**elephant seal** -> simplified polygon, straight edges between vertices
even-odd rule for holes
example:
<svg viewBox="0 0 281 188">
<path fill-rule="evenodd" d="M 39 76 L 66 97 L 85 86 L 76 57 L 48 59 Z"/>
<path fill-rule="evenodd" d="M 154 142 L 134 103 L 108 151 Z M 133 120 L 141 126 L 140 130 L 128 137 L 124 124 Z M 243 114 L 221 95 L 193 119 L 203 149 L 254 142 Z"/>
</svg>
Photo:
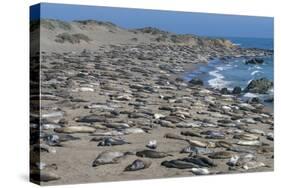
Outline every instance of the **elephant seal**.
<svg viewBox="0 0 281 188">
<path fill-rule="evenodd" d="M 61 146 L 61 142 L 64 142 L 74 140 L 80 140 L 80 138 L 79 137 L 75 137 L 71 135 L 65 134 L 49 134 L 45 136 L 44 135 L 43 140 L 50 146 Z"/>
<path fill-rule="evenodd" d="M 122 129 L 122 133 L 126 134 L 124 135 L 134 134 L 138 134 L 145 133 L 145 131 L 143 129 L 139 128 L 131 127 L 133 128 L 127 128 L 123 130 Z"/>
<path fill-rule="evenodd" d="M 163 158 L 168 156 L 172 156 L 173 155 L 163 152 L 159 152 L 151 150 L 142 150 L 144 151 L 140 151 L 136 152 L 136 155 L 139 157 L 155 158 Z"/>
<path fill-rule="evenodd" d="M 123 153 L 124 152 L 112 151 L 105 151 L 101 153 L 100 153 L 94 161 L 93 160 L 92 167 L 100 166 L 98 165 L 113 164 L 118 163 L 120 159 L 124 158 L 126 155 L 130 154 L 129 152 Z"/>
<path fill-rule="evenodd" d="M 182 130 L 181 135 L 195 137 L 202 137 L 200 134 L 190 131 L 185 130 L 187 131 L 183 131 Z"/>
<path fill-rule="evenodd" d="M 216 167 L 217 165 L 213 160 L 206 156 L 204 155 L 198 154 L 192 157 L 199 159 L 206 164 L 211 167 Z"/>
<path fill-rule="evenodd" d="M 213 148 L 215 147 L 215 143 L 207 141 L 193 140 L 187 139 L 187 143 L 188 141 L 190 145 L 193 146 L 207 148 Z"/>
<path fill-rule="evenodd" d="M 108 128 L 119 129 L 123 129 L 130 128 L 130 126 L 128 124 L 124 123 L 105 123 L 104 126 Z"/>
<path fill-rule="evenodd" d="M 250 161 L 245 163 L 244 163 L 242 167 L 243 169 L 248 170 L 258 168 L 267 166 L 262 162 L 254 161 Z"/>
<path fill-rule="evenodd" d="M 121 136 L 125 134 L 119 131 L 113 130 L 114 131 L 102 132 L 96 132 L 90 135 L 95 136 Z"/>
<path fill-rule="evenodd" d="M 55 132 L 62 133 L 66 133 L 70 134 L 75 133 L 91 133 L 95 132 L 96 129 L 91 127 L 85 126 L 68 126 L 70 127 L 66 127 L 54 129 Z"/>
<path fill-rule="evenodd" d="M 206 175 L 210 174 L 209 170 L 207 169 L 209 168 L 193 168 L 190 170 L 193 174 L 198 175 Z"/>
<path fill-rule="evenodd" d="M 205 156 L 201 155 L 194 155 L 196 156 L 188 157 L 181 159 L 183 161 L 195 164 L 199 166 L 200 167 L 213 167 L 217 165 L 209 158 Z"/>
<path fill-rule="evenodd" d="M 259 141 L 257 140 L 249 141 L 245 140 L 241 140 L 237 142 L 237 145 L 248 146 L 260 146 L 263 144 Z"/>
<path fill-rule="evenodd" d="M 248 162 L 252 161 L 256 161 L 257 157 L 253 154 L 247 153 L 249 154 L 237 155 L 233 155 L 229 160 L 227 163 L 229 166 L 240 166 Z"/>
<path fill-rule="evenodd" d="M 53 181 L 61 179 L 61 177 L 56 174 L 52 172 L 50 172 L 39 170 L 32 170 L 30 174 L 30 178 L 35 181 L 44 182 Z"/>
<path fill-rule="evenodd" d="M 232 152 L 224 151 L 217 151 L 219 152 L 215 152 L 208 155 L 210 158 L 215 159 L 228 159 L 232 157 L 233 155 L 233 153 Z"/>
<path fill-rule="evenodd" d="M 164 138 L 172 139 L 181 140 L 185 140 L 187 139 L 179 135 L 172 133 L 166 133 L 164 136 Z"/>
<path fill-rule="evenodd" d="M 210 149 L 206 148 L 197 147 L 193 146 L 189 146 L 184 148 L 183 148 L 180 153 L 188 153 L 203 154 L 208 154 L 212 152 Z"/>
<path fill-rule="evenodd" d="M 114 146 L 119 145 L 130 144 L 130 142 L 127 142 L 122 139 L 118 138 L 115 138 L 108 137 L 104 138 L 99 142 L 97 146 Z"/>
<path fill-rule="evenodd" d="M 230 148 L 234 146 L 230 143 L 225 141 L 218 141 L 216 142 L 215 143 L 216 147 Z"/>
<path fill-rule="evenodd" d="M 245 140 L 250 141 L 259 140 L 259 136 L 254 134 L 244 133 L 242 134 L 234 135 L 233 138 L 241 140 Z"/>
<path fill-rule="evenodd" d="M 157 141 L 155 140 L 150 140 L 148 144 L 145 146 L 151 149 L 156 149 L 157 147 Z"/>
<path fill-rule="evenodd" d="M 221 131 L 209 130 L 207 131 L 200 132 L 202 133 L 200 134 L 206 135 L 205 138 L 212 139 L 223 139 L 225 138 L 225 134 Z"/>
<path fill-rule="evenodd" d="M 34 144 L 36 145 L 32 145 L 32 151 L 37 152 L 45 152 L 52 153 L 56 153 L 56 149 L 52 147 L 48 146 L 50 145 L 44 144 Z"/>
<path fill-rule="evenodd" d="M 194 168 L 199 168 L 199 165 L 193 164 L 195 163 L 187 162 L 182 160 L 174 159 L 176 160 L 164 161 L 162 162 L 161 165 L 166 167 L 169 168 L 187 169 Z"/>
<path fill-rule="evenodd" d="M 146 161 L 138 159 L 136 160 L 131 164 L 126 167 L 124 171 L 135 171 L 145 169 L 150 167 L 151 163 L 151 161 Z"/>
</svg>

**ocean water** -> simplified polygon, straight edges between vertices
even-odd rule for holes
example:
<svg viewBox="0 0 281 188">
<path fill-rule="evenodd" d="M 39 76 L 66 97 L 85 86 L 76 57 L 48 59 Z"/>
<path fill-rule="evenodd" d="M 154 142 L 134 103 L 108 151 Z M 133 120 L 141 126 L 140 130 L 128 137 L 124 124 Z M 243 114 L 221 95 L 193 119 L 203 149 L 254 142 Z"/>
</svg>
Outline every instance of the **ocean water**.
<svg viewBox="0 0 281 188">
<path fill-rule="evenodd" d="M 270 80 L 274 80 L 273 70 L 274 64 L 273 60 L 273 56 L 266 56 L 268 57 L 263 57 L 264 63 L 260 65 L 252 65 L 250 64 L 246 65 L 245 62 L 248 59 L 242 58 L 235 58 L 224 61 L 217 60 L 213 60 L 208 63 L 208 65 L 201 66 L 196 70 L 190 73 L 186 74 L 185 79 L 189 80 L 195 77 L 202 79 L 204 82 L 204 84 L 210 87 L 220 89 L 225 87 L 231 90 L 236 86 L 240 86 L 243 90 L 253 79 L 257 79 L 265 77 Z M 273 49 L 273 39 L 245 38 L 237 38 L 229 37 L 228 39 L 232 41 L 235 44 L 240 46 L 244 48 L 254 48 Z M 260 95 L 262 94 L 246 93 L 244 94 L 243 98 L 246 99 L 254 97 L 258 97 L 263 100 L 268 99 L 273 97 L 273 89 L 266 94 Z M 267 104 L 270 106 L 272 104 Z"/>
</svg>

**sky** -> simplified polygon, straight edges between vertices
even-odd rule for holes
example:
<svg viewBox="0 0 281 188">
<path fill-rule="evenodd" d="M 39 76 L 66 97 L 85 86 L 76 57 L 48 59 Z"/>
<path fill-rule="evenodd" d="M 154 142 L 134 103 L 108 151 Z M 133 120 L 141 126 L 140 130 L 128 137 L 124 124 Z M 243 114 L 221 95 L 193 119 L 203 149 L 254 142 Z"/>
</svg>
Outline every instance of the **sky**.
<svg viewBox="0 0 281 188">
<path fill-rule="evenodd" d="M 172 32 L 179 34 L 193 34 L 205 36 L 228 37 L 243 37 L 266 38 L 273 38 L 273 18 L 267 17 L 244 16 L 215 14 L 168 11 L 152 10 L 138 9 L 118 8 L 94 6 L 76 5 L 45 3 L 41 3 L 41 18 L 56 19 L 65 21 L 82 20 L 88 20 L 90 19 L 102 21 L 108 21 L 124 28 L 132 29 L 137 28 L 147 27 L 149 26 Z M 30 16 L 31 20 L 38 19 L 39 15 L 38 12 L 39 8 L 35 6 L 36 7 L 31 7 L 31 12 Z"/>
</svg>

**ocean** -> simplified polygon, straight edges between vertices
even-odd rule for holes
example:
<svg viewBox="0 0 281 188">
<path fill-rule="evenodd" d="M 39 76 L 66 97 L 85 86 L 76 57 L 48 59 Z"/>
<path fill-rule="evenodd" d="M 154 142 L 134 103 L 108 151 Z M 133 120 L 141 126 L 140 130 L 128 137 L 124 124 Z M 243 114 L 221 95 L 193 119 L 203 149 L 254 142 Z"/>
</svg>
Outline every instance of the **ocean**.
<svg viewBox="0 0 281 188">
<path fill-rule="evenodd" d="M 261 78 L 265 77 L 270 80 L 274 79 L 273 66 L 274 68 L 273 56 L 263 57 L 264 63 L 260 65 L 255 65 L 245 64 L 246 58 L 236 58 L 224 61 L 217 60 L 213 60 L 208 63 L 208 65 L 200 66 L 195 71 L 186 74 L 185 79 L 189 80 L 195 77 L 202 79 L 206 85 L 210 87 L 219 89 L 224 88 L 232 89 L 236 86 L 240 86 L 243 90 L 252 80 Z M 273 39 L 255 38 L 242 38 L 226 37 L 230 40 L 235 44 L 245 48 L 252 48 L 273 49 Z M 273 98 L 273 89 L 266 94 L 262 94 L 246 93 L 241 97 L 245 99 L 255 97 L 259 97 L 263 101 L 267 99 Z M 272 106 L 272 104 L 268 104 L 266 105 Z"/>
</svg>

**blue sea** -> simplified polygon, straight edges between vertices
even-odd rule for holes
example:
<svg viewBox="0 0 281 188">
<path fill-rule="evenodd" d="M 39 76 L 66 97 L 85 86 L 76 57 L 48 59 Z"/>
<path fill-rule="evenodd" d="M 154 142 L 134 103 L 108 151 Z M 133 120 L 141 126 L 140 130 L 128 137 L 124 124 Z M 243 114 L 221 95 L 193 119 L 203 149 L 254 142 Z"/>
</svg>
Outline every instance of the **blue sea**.
<svg viewBox="0 0 281 188">
<path fill-rule="evenodd" d="M 198 67 L 195 71 L 187 73 L 185 77 L 187 81 L 195 77 L 202 79 L 204 82 L 204 84 L 210 87 L 220 89 L 225 87 L 231 89 L 232 89 L 236 86 L 240 86 L 243 90 L 253 79 L 258 79 L 264 77 L 268 79 L 273 80 L 274 79 L 273 72 L 273 67 L 274 65 L 273 60 L 273 56 L 268 56 L 263 58 L 265 63 L 259 65 L 255 65 L 245 64 L 246 58 L 235 58 L 228 60 L 221 61 L 219 60 L 212 60 L 206 65 Z M 255 38 L 238 38 L 230 37 L 226 39 L 231 40 L 234 44 L 238 45 L 243 48 L 252 48 L 273 49 L 273 39 Z M 261 94 L 247 93 L 244 94 L 243 98 L 246 99 L 254 97 L 258 97 L 263 100 L 268 99 L 273 97 L 273 89 L 266 94 L 262 95 Z M 270 103 L 269 106 L 273 106 Z"/>
</svg>

